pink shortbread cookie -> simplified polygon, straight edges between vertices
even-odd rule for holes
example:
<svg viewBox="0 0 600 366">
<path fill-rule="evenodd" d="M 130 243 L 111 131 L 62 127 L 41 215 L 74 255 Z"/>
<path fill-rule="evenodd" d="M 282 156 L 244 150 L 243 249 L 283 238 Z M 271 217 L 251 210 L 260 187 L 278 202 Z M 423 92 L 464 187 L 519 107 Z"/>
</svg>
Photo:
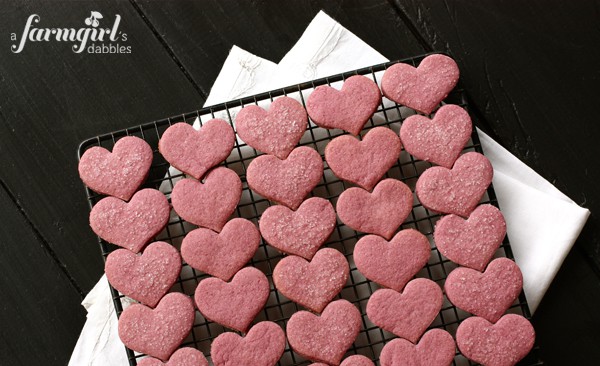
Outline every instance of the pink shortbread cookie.
<svg viewBox="0 0 600 366">
<path fill-rule="evenodd" d="M 217 167 L 209 172 L 206 176 L 204 183 L 191 179 L 183 179 L 177 182 L 171 194 L 171 202 L 176 213 L 183 219 L 193 224 L 216 231 L 220 231 L 236 208 L 240 200 L 242 191 L 242 184 L 240 178 L 233 170 L 222 167 Z"/>
<path fill-rule="evenodd" d="M 469 152 L 459 157 L 452 169 L 441 167 L 432 167 L 423 172 L 416 184 L 416 194 L 421 203 L 428 209 L 442 213 L 455 214 L 466 218 L 475 208 L 491 183 L 493 175 L 493 168 L 488 159 L 480 153 Z"/>
<path fill-rule="evenodd" d="M 235 134 L 230 124 L 221 119 L 213 119 L 204 123 L 201 128 L 197 130 L 187 123 L 177 123 L 169 127 L 162 136 L 159 142 L 159 150 L 165 159 L 174 167 L 197 179 L 201 179 L 207 171 L 227 158 L 230 154 L 235 142 Z"/>
<path fill-rule="evenodd" d="M 361 355 L 352 355 L 343 360 L 340 366 L 373 366 L 375 365 L 372 360 L 371 360 L 365 356 Z M 314 363 L 309 365 L 310 366 L 328 366 L 327 364 L 321 363 Z"/>
<path fill-rule="evenodd" d="M 421 62 L 417 68 L 407 64 L 402 63 L 398 63 L 388 68 L 383 75 L 381 82 L 381 89 L 386 97 L 398 103 L 429 115 L 435 108 L 452 90 L 456 85 L 459 79 L 459 70 L 455 61 L 446 55 L 436 54 L 425 57 Z"/>
<path fill-rule="evenodd" d="M 254 159 L 248 166 L 246 178 L 251 189 L 268 199 L 284 205 L 294 210 L 297 209 L 303 200 L 321 180 L 323 173 L 323 162 L 318 152 L 310 147 L 298 147 L 293 150 L 285 160 L 278 159 L 277 157 L 270 155 L 262 155 Z"/>
<path fill-rule="evenodd" d="M 308 123 L 307 113 L 302 104 L 292 98 L 283 96 L 276 99 L 271 103 L 268 111 L 256 105 L 245 106 L 237 115 L 235 120 L 236 130 L 240 138 L 249 145 L 254 148 L 265 153 L 275 156 L 280 159 L 285 159 L 295 147 L 298 143 L 306 130 Z"/>
<path fill-rule="evenodd" d="M 418 278 L 409 282 L 401 293 L 391 289 L 379 289 L 372 294 L 366 306 L 367 315 L 372 322 L 381 328 L 403 338 L 415 343 L 436 317 L 442 306 L 443 296 L 441 288 L 433 281 L 423 278 Z"/>
<path fill-rule="evenodd" d="M 456 341 L 459 349 L 464 356 L 478 363 L 488 366 L 513 366 L 520 360 L 526 356 L 533 347 L 535 340 L 535 332 L 533 327 L 529 321 L 520 315 L 512 314 L 508 314 L 503 316 L 495 325 L 482 318 L 478 317 L 471 317 L 463 321 L 459 326 L 456 333 Z"/>
<path fill-rule="evenodd" d="M 333 172 L 337 176 L 341 179 L 351 182 L 360 186 L 367 190 L 371 190 L 384 175 L 398 160 L 401 150 L 401 143 L 399 138 L 391 129 L 384 127 L 376 127 L 368 132 L 361 141 L 354 137 L 347 135 L 337 137 L 328 143 L 325 150 L 325 159 Z"/>
<path fill-rule="evenodd" d="M 284 332 L 280 326 L 273 322 L 267 321 L 263 321 L 258 323 L 252 327 L 244 337 L 232 332 L 226 332 L 221 334 L 212 342 L 211 349 L 211 357 L 215 366 L 239 366 L 243 365 L 262 366 L 272 366 L 276 365 L 285 350 L 286 340 Z"/>
<path fill-rule="evenodd" d="M 114 197 L 106 197 L 99 201 L 91 210 L 89 219 L 92 230 L 104 240 L 137 253 L 155 236 L 164 228 L 169 219 L 170 206 L 164 194 L 154 189 L 143 189 L 136 193 L 128 203 Z"/>
<path fill-rule="evenodd" d="M 361 314 L 355 306 L 344 299 L 331 302 L 324 310 L 321 316 L 316 315 L 307 311 L 299 311 L 293 314 L 289 320 L 286 328 L 288 340 L 291 348 L 297 353 L 306 358 L 316 362 L 322 362 L 332 365 L 339 365 L 343 356 L 355 340 L 361 328 Z"/>
<path fill-rule="evenodd" d="M 349 265 L 344 255 L 335 249 L 325 248 L 318 251 L 310 262 L 303 258 L 296 256 L 288 256 L 279 261 L 273 271 L 273 281 L 276 288 L 285 296 L 297 303 L 315 312 L 320 313 L 331 300 L 341 291 L 349 276 Z"/>
<path fill-rule="evenodd" d="M 178 278 L 181 268 L 181 258 L 177 249 L 167 243 L 159 241 L 149 244 L 140 256 L 126 249 L 118 249 L 109 254 L 105 263 L 105 272 L 108 280 L 113 287 L 123 294 L 151 307 L 155 306 L 168 291 Z"/>
<path fill-rule="evenodd" d="M 381 93 L 377 85 L 370 79 L 361 75 L 355 75 L 345 80 L 341 90 L 337 90 L 334 88 L 326 85 L 318 86 L 309 97 L 306 104 L 307 111 L 312 121 L 320 127 L 331 129 L 341 129 L 349 132 L 354 135 L 358 135 L 366 123 L 371 117 L 377 109 L 381 101 Z"/>
<path fill-rule="evenodd" d="M 498 208 L 488 204 L 484 204 L 477 207 L 466 220 L 456 215 L 448 215 L 443 217 L 435 224 L 434 239 L 439 251 L 446 257 L 459 265 L 483 271 L 501 244 L 506 234 L 506 223 L 502 214 Z"/>
<path fill-rule="evenodd" d="M 310 260 L 321 246 L 325 243 L 335 228 L 336 222 L 336 214 L 334 208 L 328 200 L 318 197 L 313 197 L 306 200 L 294 211 L 284 206 L 279 205 L 271 206 L 264 211 L 259 222 L 260 231 L 265 240 L 272 246 L 285 253 L 297 255 Z"/>
<path fill-rule="evenodd" d="M 375 365 L 372 360 L 371 360 L 365 356 L 361 355 L 353 355 L 343 360 L 340 366 L 373 366 Z"/>
<path fill-rule="evenodd" d="M 199 311 L 208 319 L 234 330 L 245 332 L 253 320 L 266 303 L 270 292 L 269 282 L 266 276 L 259 270 L 253 267 L 246 267 L 237 272 L 229 283 L 217 278 L 208 278 L 201 280 L 196 289 L 194 297 Z"/>
<path fill-rule="evenodd" d="M 170 358 L 166 363 L 164 363 L 156 358 L 148 357 L 141 360 L 137 363 L 137 366 L 209 366 L 208 362 L 204 355 L 198 350 L 194 348 L 187 347 L 176 350 Z"/>
<path fill-rule="evenodd" d="M 142 139 L 132 136 L 126 136 L 117 141 L 113 148 L 112 153 L 104 148 L 96 146 L 86 150 L 80 160 L 78 167 L 80 177 L 87 186 L 96 192 L 116 197 L 128 201 L 134 193 L 147 177 L 153 158 L 153 152 L 150 146 Z"/>
<path fill-rule="evenodd" d="M 118 322 L 118 334 L 124 345 L 133 350 L 166 361 L 191 331 L 195 316 L 194 307 L 191 298 L 181 293 L 169 293 L 162 298 L 155 310 L 140 304 L 133 304 L 123 311 Z"/>
<path fill-rule="evenodd" d="M 346 190 L 339 196 L 336 207 L 338 215 L 342 222 L 346 225 L 355 230 L 379 235 L 389 240 L 397 229 L 408 216 L 412 210 L 413 196 L 409 187 L 401 181 L 394 179 L 384 179 L 376 185 L 371 193 L 361 188 L 353 187 Z"/>
<path fill-rule="evenodd" d="M 430 119 L 421 115 L 414 115 L 406 118 L 402 124 L 400 131 L 400 137 L 404 146 L 405 150 L 418 159 L 430 162 L 447 168 L 451 168 L 465 145 L 469 141 L 472 131 L 472 123 L 468 112 L 458 105 L 443 105 L 435 114 L 434 118 Z"/>
<path fill-rule="evenodd" d="M 251 221 L 241 218 L 235 218 L 226 223 L 220 233 L 204 228 L 199 228 L 190 232 L 184 237 L 181 247 L 181 254 L 186 263 L 194 268 L 221 279 L 227 281 L 250 260 L 258 248 L 260 241 L 260 234 L 257 228 Z"/>
<path fill-rule="evenodd" d="M 504 314 L 521 292 L 523 281 L 522 273 L 514 261 L 507 258 L 499 258 L 491 261 L 484 273 L 468 268 L 460 267 L 453 270 L 447 277 L 444 288 L 449 301 L 458 307 L 473 314 L 484 318 L 491 322 L 496 322 Z"/>
<path fill-rule="evenodd" d="M 381 351 L 380 360 L 381 366 L 448 366 L 452 364 L 456 350 L 456 345 L 451 335 L 443 329 L 432 329 L 424 334 L 416 345 L 404 339 L 395 339 L 386 344 Z"/>
<path fill-rule="evenodd" d="M 379 236 L 373 235 L 364 236 L 356 243 L 353 254 L 354 261 L 358 270 L 368 279 L 379 284 L 397 291 L 401 291 L 409 280 L 426 264 L 430 256 L 431 251 L 428 239 L 418 231 L 413 229 L 407 229 L 398 232 L 389 242 Z"/>
</svg>

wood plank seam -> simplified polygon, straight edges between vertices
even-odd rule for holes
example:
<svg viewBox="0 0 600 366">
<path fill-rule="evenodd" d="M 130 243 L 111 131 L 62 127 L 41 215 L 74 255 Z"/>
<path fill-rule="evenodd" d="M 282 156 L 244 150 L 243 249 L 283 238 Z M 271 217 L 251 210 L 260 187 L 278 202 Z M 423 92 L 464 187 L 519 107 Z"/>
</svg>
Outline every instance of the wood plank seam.
<svg viewBox="0 0 600 366">
<path fill-rule="evenodd" d="M 406 13 L 398 6 L 394 0 L 387 0 L 388 3 L 413 35 L 422 47 L 428 52 L 433 52 L 434 50 L 433 48 L 427 41 L 418 31 L 417 27 L 412 22 Z"/>
<path fill-rule="evenodd" d="M 69 272 L 66 265 L 60 260 L 50 244 L 44 237 L 28 216 L 16 197 L 10 190 L 4 181 L 5 180 L 0 179 L 0 185 L 14 204 L 36 237 L 42 245 L 43 248 L 52 259 L 58 266 L 58 267 L 65 275 L 77 293 L 78 293 L 82 300 L 86 295 L 75 279 Z"/>
<path fill-rule="evenodd" d="M 150 21 L 141 8 L 134 0 L 129 0 L 135 11 L 139 14 L 141 18 L 148 27 L 155 37 L 164 48 L 171 58 L 189 81 L 197 92 L 201 95 L 203 99 L 207 98 L 208 94 L 193 78 L 164 38 L 160 34 L 154 25 Z"/>
</svg>

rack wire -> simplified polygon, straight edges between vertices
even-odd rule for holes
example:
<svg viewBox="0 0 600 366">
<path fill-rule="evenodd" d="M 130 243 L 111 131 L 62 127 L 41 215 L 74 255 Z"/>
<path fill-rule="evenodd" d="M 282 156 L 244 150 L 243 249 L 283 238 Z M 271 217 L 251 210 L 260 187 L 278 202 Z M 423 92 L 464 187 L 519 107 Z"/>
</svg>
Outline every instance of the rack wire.
<svg viewBox="0 0 600 366">
<path fill-rule="evenodd" d="M 120 137 L 130 135 L 139 137 L 147 141 L 154 150 L 154 157 L 148 178 L 142 187 L 159 189 L 169 197 L 175 183 L 186 176 L 173 169 L 158 151 L 158 141 L 166 129 L 174 123 L 197 121 L 201 124 L 211 118 L 223 118 L 233 126 L 235 115 L 244 106 L 255 104 L 265 107 L 277 97 L 284 95 L 297 98 L 303 105 L 311 91 L 319 85 L 330 85 L 339 88 L 345 79 L 354 75 L 365 75 L 378 83 L 384 70 L 398 61 L 417 66 L 426 55 L 416 57 L 382 64 L 307 82 L 236 100 L 176 116 L 97 136 L 81 143 L 78 150 L 79 157 L 92 146 L 99 146 L 110 149 Z M 362 316 L 362 328 L 358 337 L 346 355 L 362 354 L 377 362 L 383 345 L 396 336 L 377 327 L 367 318 L 365 310 L 368 298 L 379 286 L 365 278 L 355 267 L 352 254 L 356 241 L 365 234 L 354 231 L 338 220 L 335 231 L 324 246 L 340 250 L 346 257 L 350 265 L 350 278 L 338 297 L 350 301 L 360 309 Z M 272 284 L 272 270 L 283 255 L 261 239 L 260 247 L 249 264 L 264 272 L 269 279 L 271 290 L 267 304 L 253 322 L 267 320 L 274 321 L 284 329 L 287 321 L 293 313 L 302 308 L 279 293 Z M 441 215 L 427 210 L 415 199 L 412 211 L 400 229 L 415 228 L 428 237 L 431 244 L 431 255 L 427 265 L 415 276 L 431 279 L 442 287 L 447 276 L 457 265 L 447 259 L 437 250 L 432 239 L 434 225 Z M 243 184 L 242 198 L 233 216 L 246 218 L 257 224 L 261 214 L 272 203 L 249 189 L 246 180 L 246 170 L 250 161 L 261 153 L 237 139 L 232 153 L 222 165 L 238 172 Z M 415 112 L 384 98 L 381 105 L 362 131 L 361 136 L 375 126 L 386 126 L 398 133 L 403 120 Z M 196 310 L 196 319 L 191 333 L 182 345 L 196 347 L 209 357 L 211 341 L 227 329 L 206 319 Z M 385 176 L 402 180 L 413 192 L 418 176 L 432 164 L 415 159 L 403 150 L 399 159 Z M 326 165 L 320 182 L 310 195 L 329 199 L 334 206 L 340 193 L 352 185 L 337 178 Z M 430 328 L 442 328 L 454 335 L 458 324 L 471 315 L 453 306 L 444 296 L 443 307 Z M 330 140 L 345 133 L 340 130 L 329 130 L 318 127 L 311 122 L 299 145 L 313 147 L 323 156 L 325 146 Z M 155 238 L 170 243 L 179 249 L 183 237 L 196 227 L 180 219 L 173 211 L 168 226 Z M 208 276 L 183 263 L 181 275 L 171 290 L 185 293 L 192 296 L 199 281 Z M 309 361 L 296 354 L 287 345 L 278 365 L 283 366 L 309 365 Z M 459 105 L 471 112 L 466 94 L 460 83 L 443 102 Z M 525 297 L 522 293 L 508 311 L 531 318 Z M 537 345 L 519 364 L 525 366 L 542 365 Z M 111 286 L 110 289 L 118 317 L 122 313 L 126 298 Z M 476 131 L 473 129 L 472 137 L 463 152 L 474 151 L 483 153 Z M 508 238 L 506 238 L 496 253 L 496 257 L 513 257 Z M 117 247 L 99 238 L 98 242 L 104 259 Z M 497 198 L 491 185 L 481 202 L 498 206 Z M 86 187 L 90 208 L 103 197 Z M 453 366 L 474 365 L 457 351 Z M 130 365 L 134 366 L 142 355 L 126 349 Z M 476 117 L 470 113 L 475 125 L 480 124 Z"/>
</svg>

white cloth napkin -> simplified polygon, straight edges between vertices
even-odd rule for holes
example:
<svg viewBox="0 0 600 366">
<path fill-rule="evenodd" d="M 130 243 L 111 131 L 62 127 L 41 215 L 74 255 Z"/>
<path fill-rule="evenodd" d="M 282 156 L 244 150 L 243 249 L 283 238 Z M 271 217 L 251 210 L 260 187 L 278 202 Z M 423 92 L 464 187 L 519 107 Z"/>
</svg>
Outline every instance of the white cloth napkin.
<svg viewBox="0 0 600 366">
<path fill-rule="evenodd" d="M 533 313 L 587 220 L 590 211 L 580 207 L 539 175 L 482 132 L 478 131 L 484 152 L 494 166 L 494 186 L 500 206 L 507 222 L 508 233 L 515 258 L 523 273 L 525 291 L 531 312 Z M 310 80 L 385 62 L 387 59 L 323 12 L 319 12 L 297 43 L 278 64 L 266 60 L 234 46 L 224 64 L 205 103 L 208 106 Z M 88 311 L 88 318 L 69 364 L 70 366 L 91 365 L 95 366 L 128 365 L 124 350 L 116 332 L 117 320 L 105 277 L 103 277 L 82 303 Z"/>
</svg>

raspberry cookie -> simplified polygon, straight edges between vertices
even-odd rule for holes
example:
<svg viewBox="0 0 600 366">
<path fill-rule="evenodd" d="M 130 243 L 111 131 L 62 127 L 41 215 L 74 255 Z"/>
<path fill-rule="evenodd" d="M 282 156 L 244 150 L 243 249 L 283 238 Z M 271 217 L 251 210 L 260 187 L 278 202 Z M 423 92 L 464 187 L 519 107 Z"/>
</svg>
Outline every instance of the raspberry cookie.
<svg viewBox="0 0 600 366">
<path fill-rule="evenodd" d="M 125 249 L 118 249 L 109 254 L 106 260 L 105 267 L 106 276 L 111 285 L 121 293 L 153 308 L 173 285 L 178 278 L 181 268 L 181 259 L 176 248 L 166 242 L 158 242 L 150 243 L 141 256 Z"/>
<path fill-rule="evenodd" d="M 439 251 L 446 257 L 459 265 L 483 271 L 501 244 L 506 234 L 506 224 L 503 216 L 499 209 L 489 204 L 485 204 L 477 207 L 466 220 L 456 215 L 448 215 L 443 217 L 435 224 L 434 239 Z"/>
<path fill-rule="evenodd" d="M 341 90 L 337 90 L 327 85 L 323 85 L 316 88 L 308 98 L 306 105 L 307 112 L 314 123 L 321 127 L 331 129 L 337 128 L 347 131 L 354 135 L 358 135 L 366 123 L 371 117 L 377 109 L 381 101 L 381 93 L 377 85 L 370 79 L 361 75 L 355 75 L 345 80 Z"/>
<path fill-rule="evenodd" d="M 208 170 L 217 165 L 227 158 L 231 152 L 235 142 L 235 134 L 229 123 L 221 119 L 212 119 L 203 124 L 200 130 L 196 130 L 190 125 L 186 123 L 177 123 L 169 127 L 162 136 L 159 142 L 159 150 L 165 159 L 174 167 L 197 179 L 201 179 Z"/>
<path fill-rule="evenodd" d="M 217 278 L 208 278 L 201 280 L 196 289 L 194 298 L 199 311 L 208 319 L 234 330 L 245 332 L 258 313 L 264 306 L 269 296 L 270 288 L 267 277 L 259 270 L 253 267 L 246 267 L 238 272 L 229 283 Z"/>
<path fill-rule="evenodd" d="M 284 253 L 297 255 L 310 260 L 321 246 L 325 243 L 335 228 L 336 222 L 336 214 L 334 208 L 328 200 L 317 197 L 313 197 L 306 200 L 294 211 L 282 205 L 271 206 L 264 211 L 259 222 L 260 231 L 265 240 L 272 246 Z"/>
<path fill-rule="evenodd" d="M 386 344 L 381 351 L 380 360 L 381 366 L 448 366 L 452 364 L 455 354 L 456 348 L 455 343 L 451 335 L 447 332 L 441 329 L 432 329 L 424 334 L 416 345 L 404 339 L 395 339 Z"/>
<path fill-rule="evenodd" d="M 389 240 L 397 229 L 412 211 L 413 196 L 411 191 L 405 183 L 395 179 L 385 179 L 376 185 L 371 193 L 361 188 L 353 187 L 346 190 L 339 196 L 337 203 L 337 213 L 342 222 L 351 228 L 355 230 L 379 235 Z"/>
<path fill-rule="evenodd" d="M 416 183 L 416 194 L 421 203 L 427 208 L 436 212 L 452 214 L 467 217 L 475 208 L 491 183 L 493 175 L 493 167 L 487 158 L 478 152 L 468 152 L 460 157 L 455 163 L 452 169 L 441 167 L 432 167 L 423 172 Z"/>
<path fill-rule="evenodd" d="M 446 98 L 459 81 L 459 70 L 455 61 L 446 55 L 436 54 L 425 57 L 421 62 L 417 68 L 407 64 L 401 63 L 394 64 L 385 71 L 381 81 L 381 88 L 384 95 L 388 98 L 398 103 L 426 114 L 430 114 L 442 100 Z"/>
<path fill-rule="evenodd" d="M 204 355 L 198 350 L 190 347 L 186 347 L 178 350 L 170 357 L 169 361 L 165 363 L 157 359 L 152 357 L 148 357 L 141 360 L 136 364 L 139 366 L 209 366 L 208 362 Z"/>
<path fill-rule="evenodd" d="M 473 314 L 484 318 L 491 322 L 496 322 L 514 302 L 521 292 L 523 281 L 522 274 L 515 262 L 507 258 L 499 258 L 491 261 L 484 273 L 468 268 L 456 268 L 447 277 L 444 288 L 449 301 L 458 307 Z"/>
<path fill-rule="evenodd" d="M 529 321 L 520 315 L 512 314 L 504 315 L 495 325 L 482 318 L 478 317 L 472 317 L 465 320 L 459 325 L 456 334 L 456 340 L 458 347 L 463 355 L 469 359 L 487 366 L 512 366 L 527 355 L 533 347 L 535 339 L 535 332 L 533 327 Z"/>
<path fill-rule="evenodd" d="M 289 320 L 286 328 L 288 341 L 292 349 L 303 357 L 316 362 L 321 362 L 333 365 L 339 365 L 343 356 L 355 340 L 360 330 L 361 324 L 361 316 L 359 310 L 352 304 L 345 300 L 337 300 L 330 303 L 319 316 L 307 311 L 300 311 L 293 314 Z"/>
<path fill-rule="evenodd" d="M 465 145 L 469 140 L 472 132 L 472 123 L 470 118 L 468 112 L 461 107 L 456 105 L 445 105 L 437 110 L 433 119 L 420 115 L 414 115 L 407 118 L 403 121 L 400 131 L 400 137 L 404 146 L 405 150 L 418 159 L 430 162 L 447 168 L 451 168 L 463 149 Z"/>
<path fill-rule="evenodd" d="M 319 182 L 323 174 L 323 162 L 319 153 L 314 149 L 307 147 L 298 147 L 292 151 L 285 160 L 281 160 L 274 156 L 270 155 L 262 155 L 256 158 L 249 164 L 246 177 L 249 187 L 254 191 L 266 198 L 284 205 L 294 210 L 297 209 L 303 200 Z"/>
<path fill-rule="evenodd" d="M 171 202 L 176 213 L 183 219 L 193 224 L 211 229 L 215 231 L 220 231 L 235 210 L 240 199 L 242 190 L 242 184 L 240 179 L 236 173 L 230 169 L 222 167 L 218 167 L 209 172 L 206 177 L 204 183 L 191 179 L 183 179 L 177 182 L 171 194 Z"/>
<path fill-rule="evenodd" d="M 417 278 L 408 283 L 402 293 L 389 289 L 379 289 L 372 294 L 367 304 L 366 311 L 369 318 L 375 325 L 400 337 L 416 343 L 428 326 L 433 322 L 441 308 L 443 300 L 442 290 L 435 282 L 424 278 Z"/>
<path fill-rule="evenodd" d="M 171 293 L 164 296 L 154 310 L 141 304 L 133 304 L 123 311 L 118 322 L 118 334 L 124 345 L 133 350 L 166 361 L 191 331 L 195 317 L 192 300 L 187 296 L 181 293 Z"/>
<path fill-rule="evenodd" d="M 343 360 L 340 366 L 373 366 L 375 365 L 372 360 L 362 355 L 353 355 Z M 328 366 L 327 364 L 321 363 L 314 363 L 309 366 Z"/>
<path fill-rule="evenodd" d="M 153 155 L 151 147 L 142 139 L 132 136 L 127 136 L 118 140 L 113 148 L 112 153 L 104 148 L 96 146 L 86 150 L 80 160 L 78 167 L 80 177 L 85 184 L 94 191 L 128 201 L 146 178 L 152 163 Z"/>
<path fill-rule="evenodd" d="M 284 352 L 286 340 L 284 332 L 278 324 L 268 321 L 263 321 L 253 326 L 244 337 L 231 332 L 222 333 L 212 342 L 211 349 L 211 357 L 215 366 L 237 366 L 241 365 L 264 366 L 275 366 Z"/>
<path fill-rule="evenodd" d="M 154 237 L 165 227 L 169 219 L 170 206 L 166 197 L 160 191 L 153 189 L 143 189 L 135 194 L 128 203 L 114 197 L 106 197 L 99 201 L 91 210 L 89 219 L 92 230 L 100 237 L 109 242 L 137 253 Z"/>
<path fill-rule="evenodd" d="M 320 313 L 331 300 L 341 291 L 349 276 L 349 266 L 344 255 L 335 249 L 325 248 L 318 251 L 310 262 L 300 257 L 290 256 L 283 258 L 276 266 L 273 271 L 273 281 L 276 288 L 285 296 L 295 302 L 315 312 Z"/>
<path fill-rule="evenodd" d="M 184 260 L 192 267 L 221 279 L 227 281 L 250 260 L 258 248 L 260 241 L 260 234 L 256 227 L 251 221 L 241 218 L 234 218 L 225 225 L 220 233 L 204 228 L 199 228 L 190 232 L 184 237 L 181 247 L 181 254 Z"/>
<path fill-rule="evenodd" d="M 374 235 L 368 235 L 363 237 L 356 243 L 353 254 L 354 261 L 358 270 L 368 279 L 379 284 L 397 291 L 401 291 L 409 280 L 427 263 L 431 252 L 429 242 L 423 234 L 413 229 L 406 229 L 397 233 L 392 240 L 388 242 L 384 238 Z"/>
<path fill-rule="evenodd" d="M 394 164 L 397 163 L 401 150 L 401 143 L 399 138 L 391 129 L 384 127 L 376 127 L 371 130 L 363 137 L 362 141 L 351 136 L 345 135 L 337 137 L 328 143 L 325 150 L 325 159 L 335 175 L 342 179 L 358 185 L 367 190 L 371 190 L 375 185 Z"/>
<path fill-rule="evenodd" d="M 308 121 L 307 114 L 303 106 L 299 102 L 292 98 L 283 96 L 274 100 L 269 107 L 268 111 L 256 105 L 245 106 L 237 115 L 235 121 L 237 133 L 242 140 L 255 149 L 274 156 L 280 159 L 285 159 L 299 142 L 307 128 Z"/>
</svg>

